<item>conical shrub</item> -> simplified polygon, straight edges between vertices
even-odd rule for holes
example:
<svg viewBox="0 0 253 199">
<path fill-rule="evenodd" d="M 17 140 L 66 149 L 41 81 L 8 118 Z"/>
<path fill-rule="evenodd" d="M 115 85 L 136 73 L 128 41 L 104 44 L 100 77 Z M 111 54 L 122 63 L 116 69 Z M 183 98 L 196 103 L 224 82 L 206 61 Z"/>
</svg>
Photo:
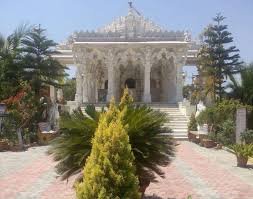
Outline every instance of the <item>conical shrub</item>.
<svg viewBox="0 0 253 199">
<path fill-rule="evenodd" d="M 83 182 L 76 186 L 77 196 L 80 199 L 136 199 L 140 198 L 140 194 L 138 192 L 138 179 L 135 175 L 135 168 L 133 164 L 134 158 L 129 141 L 128 135 L 122 123 L 122 112 L 119 111 L 112 102 L 107 112 L 102 114 L 99 121 L 98 127 L 95 133 L 95 136 L 92 142 L 92 149 L 91 154 L 87 160 L 84 170 L 84 177 Z"/>
</svg>

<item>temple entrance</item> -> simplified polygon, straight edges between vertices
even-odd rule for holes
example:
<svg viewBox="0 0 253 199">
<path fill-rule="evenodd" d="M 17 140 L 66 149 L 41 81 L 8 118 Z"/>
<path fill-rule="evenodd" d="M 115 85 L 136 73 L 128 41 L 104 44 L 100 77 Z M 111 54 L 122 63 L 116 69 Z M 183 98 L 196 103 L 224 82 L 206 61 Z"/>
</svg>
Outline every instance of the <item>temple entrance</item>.
<svg viewBox="0 0 253 199">
<path fill-rule="evenodd" d="M 120 73 L 119 79 L 117 80 L 121 83 L 119 84 L 120 86 L 120 95 L 118 98 L 119 101 L 120 99 L 123 94 L 124 89 L 127 87 L 135 102 L 139 102 L 142 100 L 143 92 L 143 88 L 144 74 L 139 64 L 133 64 L 133 62 L 131 61 L 127 61 L 129 62 L 125 65 L 120 65 L 119 69 Z"/>
<path fill-rule="evenodd" d="M 163 54 L 161 59 L 156 61 L 154 65 L 152 66 L 151 71 L 150 89 L 151 95 L 151 101 L 154 102 L 170 103 L 174 103 L 176 98 L 176 69 L 175 67 L 173 58 L 168 58 L 164 55 Z"/>
</svg>

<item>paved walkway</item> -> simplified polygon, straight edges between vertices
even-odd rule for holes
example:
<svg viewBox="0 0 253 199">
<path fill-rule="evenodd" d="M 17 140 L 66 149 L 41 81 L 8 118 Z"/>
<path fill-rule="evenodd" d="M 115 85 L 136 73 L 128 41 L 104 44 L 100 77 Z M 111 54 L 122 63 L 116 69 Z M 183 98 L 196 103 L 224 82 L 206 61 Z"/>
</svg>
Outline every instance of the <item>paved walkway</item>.
<svg viewBox="0 0 253 199">
<path fill-rule="evenodd" d="M 192 143 L 186 142 L 182 142 L 178 147 L 177 155 L 172 164 L 164 169 L 167 175 L 165 179 L 158 179 L 158 183 L 151 184 L 146 191 L 146 199 L 186 199 L 189 194 L 194 199 L 253 199 L 253 169 L 244 169 L 236 167 L 236 161 L 233 155 L 225 151 L 220 150 L 206 149 Z M 24 152 L 0 152 L 0 199 L 70 199 L 75 198 L 72 187 L 73 179 L 70 179 L 68 183 L 60 181 L 54 171 L 54 163 L 51 157 L 44 154 L 48 147 L 36 147 Z"/>
</svg>

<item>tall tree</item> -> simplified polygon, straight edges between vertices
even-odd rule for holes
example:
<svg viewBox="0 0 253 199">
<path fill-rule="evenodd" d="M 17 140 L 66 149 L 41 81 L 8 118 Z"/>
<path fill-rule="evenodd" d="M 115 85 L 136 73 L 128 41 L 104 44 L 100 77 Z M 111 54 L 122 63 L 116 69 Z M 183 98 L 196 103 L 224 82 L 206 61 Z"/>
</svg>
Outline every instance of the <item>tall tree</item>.
<svg viewBox="0 0 253 199">
<path fill-rule="evenodd" d="M 253 105 L 253 63 L 252 63 L 247 66 L 244 66 L 241 72 L 240 73 L 240 80 L 239 80 L 235 77 L 236 78 L 231 78 L 231 83 L 226 87 L 230 89 L 230 90 L 228 93 L 229 97 L 233 98 L 238 99 L 243 103 L 246 104 Z"/>
<path fill-rule="evenodd" d="M 20 87 L 21 75 L 22 71 L 21 64 L 21 55 L 22 51 L 21 51 L 20 47 L 22 43 L 22 39 L 27 35 L 29 31 L 29 27 L 25 24 L 20 26 L 14 31 L 14 33 L 5 38 L 1 35 L 0 36 L 0 100 L 2 100 L 10 97 L 16 95 Z"/>
<path fill-rule="evenodd" d="M 74 101 L 76 92 L 76 80 L 77 79 L 73 78 L 72 79 L 66 78 L 64 87 L 63 88 L 63 92 L 64 100 L 69 101 Z"/>
<path fill-rule="evenodd" d="M 45 34 L 45 29 L 41 29 L 40 24 L 38 28 L 33 28 L 26 38 L 22 41 L 23 45 L 22 51 L 24 52 L 23 66 L 24 70 L 24 79 L 28 81 L 31 85 L 33 90 L 35 91 L 35 96 L 39 96 L 40 89 L 45 85 L 52 85 L 57 87 L 61 86 L 60 82 L 64 76 L 66 76 L 65 70 L 68 67 L 63 66 L 56 60 L 51 57 L 51 54 L 58 53 L 55 49 L 56 43 L 52 40 L 48 39 Z"/>
<path fill-rule="evenodd" d="M 239 72 L 241 67 L 242 62 L 239 61 L 240 57 L 238 53 L 240 51 L 234 46 L 229 46 L 229 44 L 233 42 L 233 38 L 228 30 L 228 26 L 223 24 L 225 18 L 221 14 L 217 14 L 217 15 L 214 19 L 214 24 L 208 26 L 204 32 L 203 37 L 204 40 L 200 51 L 198 57 L 198 64 L 207 78 L 213 80 L 212 89 L 208 89 L 214 93 L 215 100 L 221 100 L 224 95 L 225 91 L 224 87 L 224 83 L 227 78 Z"/>
</svg>

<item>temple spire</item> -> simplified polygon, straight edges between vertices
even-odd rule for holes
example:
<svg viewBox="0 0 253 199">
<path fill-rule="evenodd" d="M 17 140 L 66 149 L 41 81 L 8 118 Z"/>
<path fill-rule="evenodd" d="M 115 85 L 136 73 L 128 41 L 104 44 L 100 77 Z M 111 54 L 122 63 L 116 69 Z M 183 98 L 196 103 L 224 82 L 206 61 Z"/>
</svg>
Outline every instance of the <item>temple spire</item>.
<svg viewBox="0 0 253 199">
<path fill-rule="evenodd" d="M 129 4 L 129 8 L 132 9 L 133 7 L 132 3 L 133 5 L 133 3 L 134 2 L 130 1 L 127 3 Z"/>
<path fill-rule="evenodd" d="M 131 1 L 128 2 L 129 6 L 129 10 L 131 13 L 135 13 L 140 16 L 141 16 L 140 12 L 133 6 L 133 2 Z"/>
</svg>

